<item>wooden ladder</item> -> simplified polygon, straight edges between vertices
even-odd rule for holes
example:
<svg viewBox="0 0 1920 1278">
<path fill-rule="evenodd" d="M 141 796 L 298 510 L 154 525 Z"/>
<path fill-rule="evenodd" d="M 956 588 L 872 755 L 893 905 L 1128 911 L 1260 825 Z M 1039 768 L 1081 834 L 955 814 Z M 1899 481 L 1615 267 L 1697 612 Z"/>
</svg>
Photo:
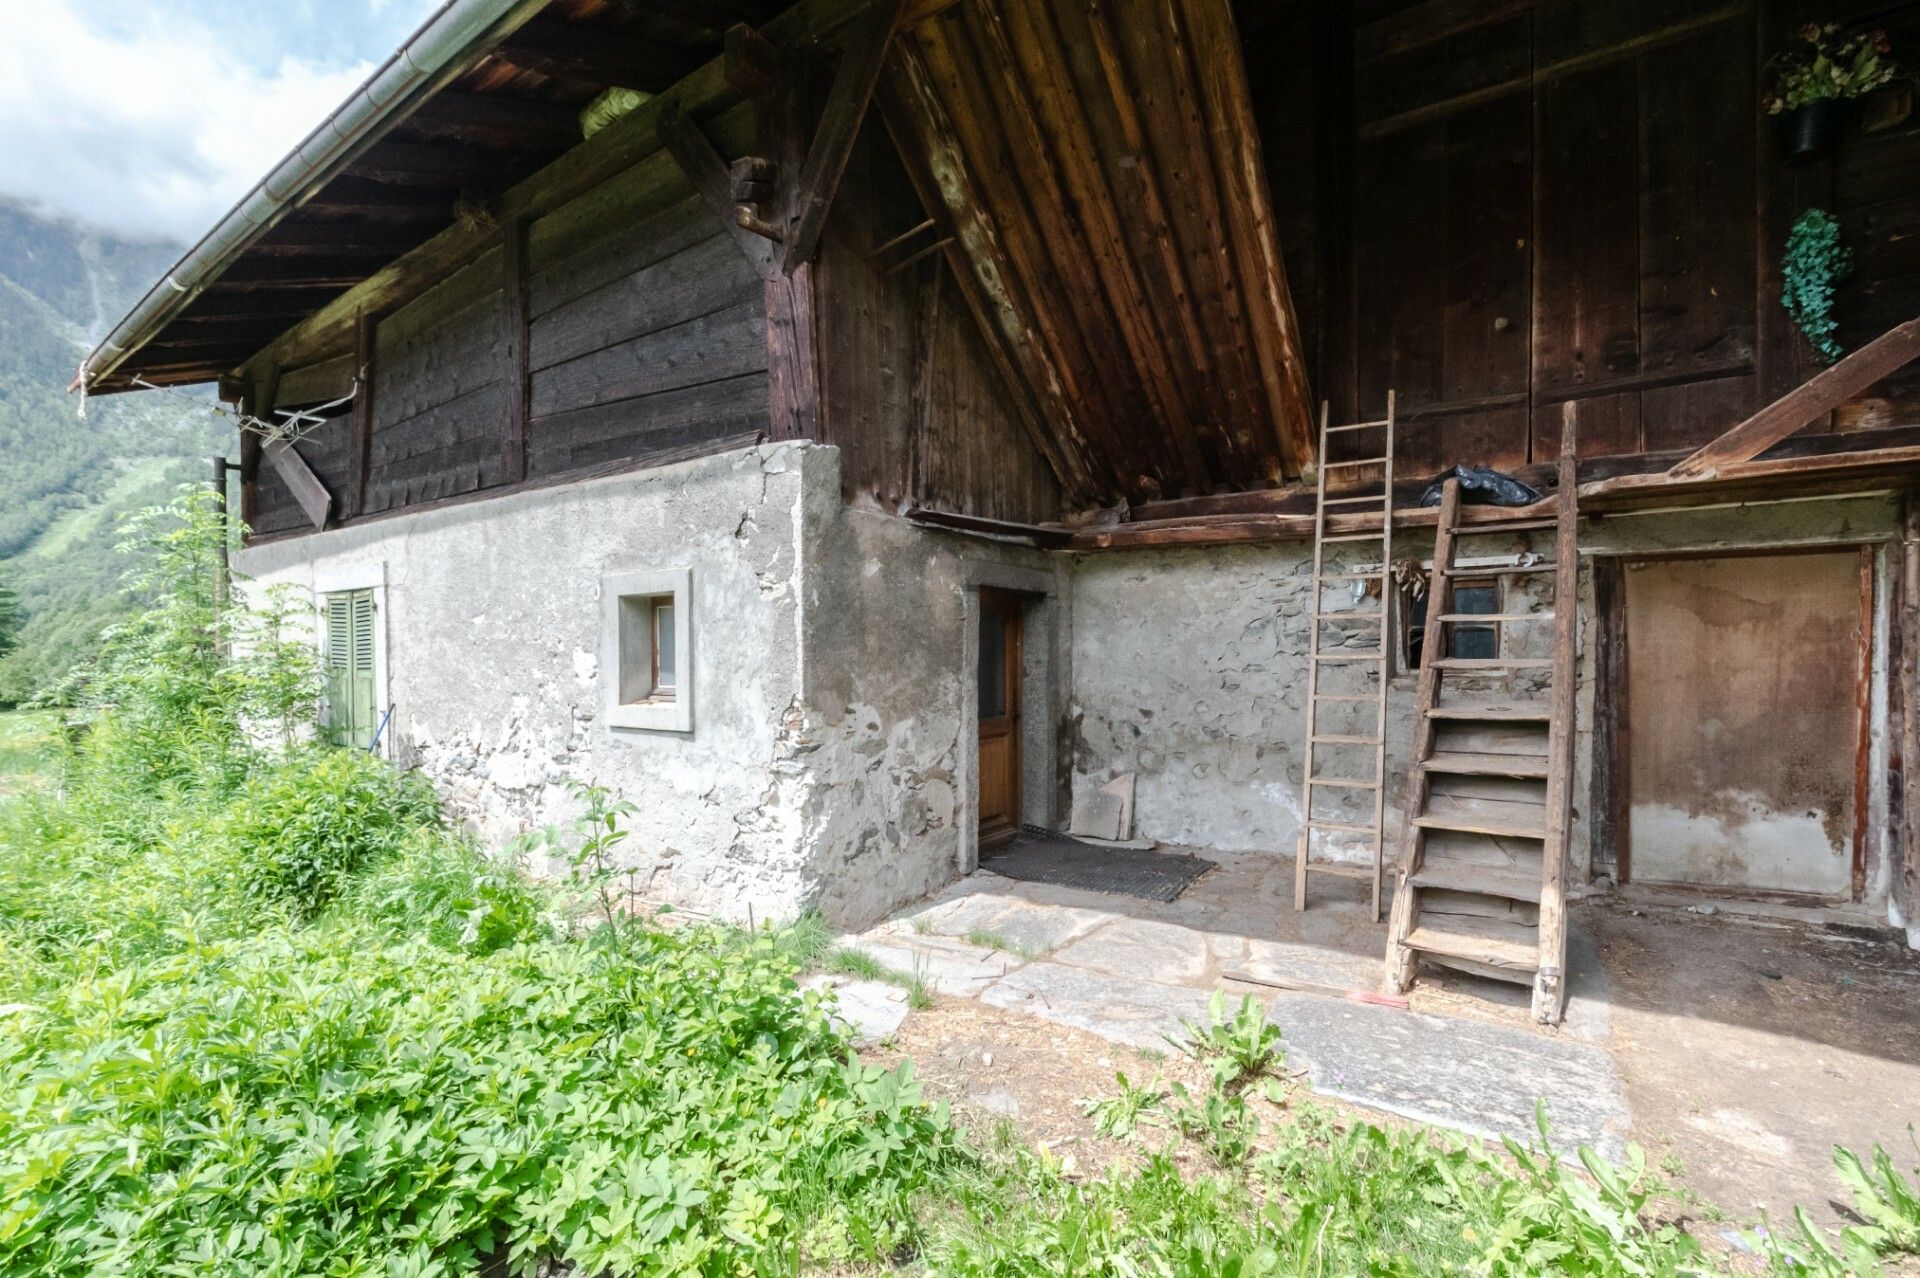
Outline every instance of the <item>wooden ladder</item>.
<svg viewBox="0 0 1920 1278">
<path fill-rule="evenodd" d="M 1573 730 L 1574 626 L 1577 609 L 1577 494 L 1571 412 L 1564 415 L 1555 514 L 1551 521 L 1487 525 L 1488 536 L 1548 527 L 1555 529 L 1554 561 L 1478 568 L 1457 563 L 1459 528 L 1459 482 L 1450 479 L 1443 489 L 1419 676 L 1415 730 L 1397 889 L 1392 906 L 1387 957 L 1389 990 L 1402 994 L 1412 985 L 1420 959 L 1532 986 L 1532 1014 L 1540 1023 L 1557 1024 L 1563 1011 L 1566 934 L 1564 887 Z M 1503 603 L 1491 614 L 1453 611 L 1459 580 L 1536 582 L 1551 577 L 1553 601 L 1522 610 Z M 1454 634 L 1463 626 L 1492 627 L 1496 645 L 1493 657 L 1453 657 Z M 1535 635 L 1552 621 L 1552 657 L 1506 656 L 1508 630 Z M 1545 690 L 1470 691 L 1457 687 L 1545 674 Z"/>
<path fill-rule="evenodd" d="M 1312 584 L 1309 606 L 1310 633 L 1300 830 L 1295 857 L 1295 909 L 1305 910 L 1309 871 L 1370 880 L 1373 919 L 1380 919 L 1384 845 L 1386 700 L 1393 589 L 1391 583 L 1396 397 L 1389 391 L 1385 418 L 1329 427 L 1327 404 L 1321 410 Z M 1315 831 L 1341 836 L 1364 835 L 1371 853 L 1371 864 L 1309 863 Z M 1385 434 L 1382 456 L 1330 461 L 1329 442 L 1334 435 L 1371 431 Z M 1327 496 L 1328 471 L 1381 467 L 1380 492 Z M 1362 599 L 1368 583 L 1377 583 L 1377 606 L 1367 611 L 1322 611 L 1328 591 L 1359 582 Z M 1340 563 L 1329 573 L 1325 552 L 1327 544 L 1378 543 L 1377 571 L 1357 571 L 1366 565 Z M 1348 759 L 1364 753 L 1371 746 L 1371 777 L 1328 774 L 1318 770 L 1321 749 L 1335 750 Z M 1315 816 L 1328 792 L 1367 793 L 1371 805 L 1363 820 L 1342 806 L 1336 817 Z M 1342 731 L 1323 730 L 1320 712 L 1324 706 L 1341 706 Z M 1334 682 L 1341 692 L 1321 692 L 1321 670 L 1339 666 L 1346 676 Z M 1374 642 L 1356 650 L 1347 645 L 1370 637 Z M 1340 515 L 1339 531 L 1332 531 L 1333 516 Z"/>
</svg>

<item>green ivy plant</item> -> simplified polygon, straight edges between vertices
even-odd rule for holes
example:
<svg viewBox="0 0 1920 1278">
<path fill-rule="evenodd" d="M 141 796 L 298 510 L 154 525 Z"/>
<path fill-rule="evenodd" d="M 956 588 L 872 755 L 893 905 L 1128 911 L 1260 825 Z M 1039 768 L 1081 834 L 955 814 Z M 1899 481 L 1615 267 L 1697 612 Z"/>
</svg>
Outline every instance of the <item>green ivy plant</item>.
<svg viewBox="0 0 1920 1278">
<path fill-rule="evenodd" d="M 1798 218 L 1788 236 L 1782 264 L 1783 280 L 1782 304 L 1818 356 L 1827 364 L 1836 361 L 1843 351 L 1835 336 L 1838 325 L 1832 314 L 1836 286 L 1850 274 L 1853 263 L 1852 251 L 1840 243 L 1840 227 L 1831 213 L 1821 209 L 1810 209 Z"/>
</svg>

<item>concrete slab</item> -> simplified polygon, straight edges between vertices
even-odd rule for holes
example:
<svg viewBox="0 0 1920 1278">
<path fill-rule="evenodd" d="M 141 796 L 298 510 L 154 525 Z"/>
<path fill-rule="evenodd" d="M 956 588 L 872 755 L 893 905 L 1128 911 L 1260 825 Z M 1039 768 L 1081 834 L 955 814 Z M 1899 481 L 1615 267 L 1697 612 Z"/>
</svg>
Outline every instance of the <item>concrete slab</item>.
<svg viewBox="0 0 1920 1278">
<path fill-rule="evenodd" d="M 1208 974 L 1210 953 L 1206 934 L 1193 929 L 1156 921 L 1128 918 L 1114 922 L 1060 950 L 1056 957 L 1066 963 L 1102 972 L 1165 985 L 1193 984 L 1203 981 Z"/>
<path fill-rule="evenodd" d="M 887 969 L 903 976 L 920 977 L 935 993 L 974 996 L 1021 964 L 1017 957 L 968 945 L 947 938 L 926 936 L 886 937 L 867 935 L 843 938 L 841 945 L 867 954 Z"/>
<path fill-rule="evenodd" d="M 1183 1039 L 1183 1022 L 1205 1023 L 1209 993 L 1199 989 L 1173 987 L 1047 962 L 1029 964 L 988 986 L 979 997 L 989 1006 L 1025 1013 L 1144 1050 L 1170 1050 L 1169 1039 Z"/>
<path fill-rule="evenodd" d="M 904 1022 L 909 1010 L 907 992 L 899 986 L 885 982 L 829 975 L 816 975 L 801 982 L 802 988 L 831 992 L 835 999 L 834 1018 L 845 1026 L 859 1047 L 871 1046 L 892 1037 Z"/>
<path fill-rule="evenodd" d="M 1276 996 L 1269 1018 L 1281 1027 L 1290 1065 L 1305 1068 L 1316 1091 L 1391 1113 L 1483 1137 L 1510 1136 L 1523 1142 L 1535 1139 L 1535 1100 L 1546 1097 L 1553 1145 L 1565 1151 L 1589 1144 L 1611 1159 L 1623 1158 L 1629 1117 L 1624 1087 L 1607 1052 L 1590 1044 L 1542 1035 L 1528 1030 L 1302 995 Z"/>
</svg>

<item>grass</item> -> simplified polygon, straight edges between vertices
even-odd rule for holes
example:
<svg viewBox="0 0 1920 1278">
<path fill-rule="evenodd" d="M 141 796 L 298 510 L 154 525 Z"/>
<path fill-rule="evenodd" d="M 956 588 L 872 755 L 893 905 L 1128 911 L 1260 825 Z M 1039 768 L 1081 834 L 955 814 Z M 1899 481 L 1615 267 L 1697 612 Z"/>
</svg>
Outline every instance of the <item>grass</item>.
<svg viewBox="0 0 1920 1278">
<path fill-rule="evenodd" d="M 0 712 L 0 798 L 42 785 L 52 773 L 57 740 L 58 724 L 55 714 L 43 711 L 14 710 Z"/>
<path fill-rule="evenodd" d="M 824 964 L 827 970 L 861 979 L 895 984 L 907 992 L 909 1007 L 914 1010 L 923 1010 L 933 1005 L 934 998 L 931 986 L 922 970 L 904 973 L 883 964 L 866 952 L 850 947 L 832 949 L 825 957 Z"/>
<path fill-rule="evenodd" d="M 964 939 L 969 943 L 978 947 L 998 952 L 1007 953 L 1026 961 L 1031 961 L 1043 956 L 1042 952 L 1011 941 L 998 932 L 988 930 L 976 929 L 967 933 Z"/>
</svg>

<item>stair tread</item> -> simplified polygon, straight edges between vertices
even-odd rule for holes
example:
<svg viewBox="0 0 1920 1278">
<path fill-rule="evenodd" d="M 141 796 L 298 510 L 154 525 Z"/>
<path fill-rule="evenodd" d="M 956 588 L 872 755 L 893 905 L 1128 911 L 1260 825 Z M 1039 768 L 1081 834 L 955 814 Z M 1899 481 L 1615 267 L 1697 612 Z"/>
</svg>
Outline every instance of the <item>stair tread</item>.
<svg viewBox="0 0 1920 1278">
<path fill-rule="evenodd" d="M 1436 658 L 1430 663 L 1436 668 L 1450 670 L 1487 670 L 1510 669 L 1516 670 L 1551 669 L 1554 663 L 1551 658 Z"/>
<path fill-rule="evenodd" d="M 1431 622 L 1464 623 L 1516 623 L 1554 620 L 1554 612 L 1551 608 L 1539 611 L 1524 613 L 1498 613 L 1490 614 L 1468 613 L 1446 613 L 1427 619 Z"/>
<path fill-rule="evenodd" d="M 1468 916 L 1423 914 L 1421 923 L 1406 937 L 1404 944 L 1416 951 L 1472 961 L 1512 972 L 1531 974 L 1539 967 L 1538 929 L 1530 925 Z"/>
<path fill-rule="evenodd" d="M 1435 705 L 1429 713 L 1439 719 L 1527 722 L 1551 722 L 1552 708 L 1547 701 L 1496 701 L 1475 699 Z"/>
<path fill-rule="evenodd" d="M 1311 742 L 1316 744 L 1323 743 L 1377 745 L 1381 743 L 1381 738 L 1377 736 L 1367 736 L 1348 734 L 1316 734 L 1311 737 Z"/>
<path fill-rule="evenodd" d="M 1544 779 L 1548 773 L 1548 761 L 1543 755 L 1505 754 L 1462 751 L 1440 751 L 1431 755 L 1422 765 L 1427 771 L 1466 775 L 1481 775 Z"/>
<path fill-rule="evenodd" d="M 1480 864 L 1454 859 L 1436 859 L 1425 862 L 1409 881 L 1417 888 L 1472 893 L 1534 903 L 1539 903 L 1542 887 L 1540 875 L 1511 867 Z"/>
<path fill-rule="evenodd" d="M 1486 798 L 1430 794 L 1426 811 L 1414 817 L 1414 824 L 1425 829 L 1440 829 L 1499 836 L 1544 839 L 1546 831 L 1545 804 Z"/>
<path fill-rule="evenodd" d="M 1327 862 L 1326 863 L 1309 861 L 1307 868 L 1311 873 L 1328 874 L 1340 877 L 1362 880 L 1371 880 L 1374 876 L 1374 869 L 1370 866 L 1354 865 L 1345 863 Z"/>
<path fill-rule="evenodd" d="M 1371 823 L 1363 824 L 1325 819 L 1311 819 L 1303 823 L 1311 828 L 1344 832 L 1374 834 L 1377 827 Z"/>
</svg>

